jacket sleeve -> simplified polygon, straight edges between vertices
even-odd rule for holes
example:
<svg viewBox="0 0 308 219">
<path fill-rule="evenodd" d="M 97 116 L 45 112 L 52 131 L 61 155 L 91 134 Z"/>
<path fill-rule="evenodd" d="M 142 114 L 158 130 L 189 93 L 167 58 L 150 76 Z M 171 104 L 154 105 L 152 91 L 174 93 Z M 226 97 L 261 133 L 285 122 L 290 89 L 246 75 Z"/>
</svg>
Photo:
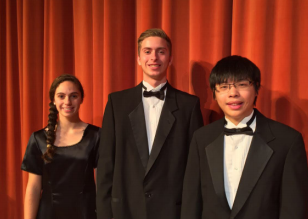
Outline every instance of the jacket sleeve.
<svg viewBox="0 0 308 219">
<path fill-rule="evenodd" d="M 200 101 L 198 97 L 197 100 L 192 111 L 191 117 L 190 120 L 189 137 L 189 141 L 191 141 L 193 134 L 196 130 L 203 126 L 203 119 L 200 107 Z"/>
<path fill-rule="evenodd" d="M 201 219 L 202 211 L 202 199 L 201 190 L 200 167 L 200 161 L 197 143 L 194 135 L 191 143 L 189 155 L 185 175 L 184 180 L 182 200 L 181 219 Z"/>
<path fill-rule="evenodd" d="M 113 218 L 113 215 L 111 205 L 111 197 L 113 180 L 115 149 L 116 140 L 115 139 L 115 123 L 112 102 L 110 94 L 108 100 L 103 118 L 99 150 L 99 158 L 97 168 L 97 194 L 96 198 L 97 218 L 100 219 L 109 219 Z"/>
<path fill-rule="evenodd" d="M 308 175 L 307 160 L 305 148 L 302 136 L 299 134 L 296 138 L 288 153 L 284 166 L 284 170 L 282 180 L 280 200 L 280 219 L 287 219 L 291 218 L 302 219 L 308 219 Z"/>
</svg>

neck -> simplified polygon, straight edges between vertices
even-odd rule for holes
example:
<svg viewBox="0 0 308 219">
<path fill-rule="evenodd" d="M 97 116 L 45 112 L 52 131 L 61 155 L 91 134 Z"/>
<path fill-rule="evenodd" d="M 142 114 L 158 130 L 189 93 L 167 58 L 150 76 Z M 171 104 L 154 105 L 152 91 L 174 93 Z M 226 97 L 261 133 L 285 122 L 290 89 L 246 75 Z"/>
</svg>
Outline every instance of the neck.
<svg viewBox="0 0 308 219">
<path fill-rule="evenodd" d="M 63 129 L 68 130 L 74 129 L 80 126 L 83 122 L 79 117 L 80 116 L 76 117 L 69 118 L 65 117 L 61 117 L 60 115 L 57 125 L 58 126 L 57 129 L 59 128 Z"/>
<path fill-rule="evenodd" d="M 244 117 L 242 118 L 236 119 L 238 118 L 230 118 L 226 117 L 227 119 L 235 125 L 237 126 L 242 120 Z"/>
<path fill-rule="evenodd" d="M 145 75 L 144 73 L 143 80 L 148 83 L 154 88 L 155 88 L 161 84 L 166 82 L 167 80 L 165 75 L 164 77 L 160 79 L 156 79 L 150 78 L 146 76 Z"/>
</svg>

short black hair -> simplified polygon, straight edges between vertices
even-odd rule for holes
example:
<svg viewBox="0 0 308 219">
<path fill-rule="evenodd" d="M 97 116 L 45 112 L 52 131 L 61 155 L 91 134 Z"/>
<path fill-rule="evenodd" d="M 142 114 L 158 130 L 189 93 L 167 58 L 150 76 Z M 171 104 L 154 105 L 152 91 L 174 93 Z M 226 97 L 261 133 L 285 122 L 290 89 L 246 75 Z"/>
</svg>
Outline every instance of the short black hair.
<svg viewBox="0 0 308 219">
<path fill-rule="evenodd" d="M 249 80 L 253 82 L 254 87 L 257 94 L 260 88 L 260 84 L 261 78 L 260 70 L 253 62 L 246 58 L 241 56 L 233 55 L 234 56 L 229 56 L 222 59 L 216 63 L 211 72 L 209 79 L 210 87 L 213 93 L 213 98 L 215 98 L 215 85 L 223 83 L 227 83 L 228 79 L 231 79 L 234 83 L 242 80 Z M 256 103 L 257 97 L 255 98 L 254 104 Z"/>
</svg>

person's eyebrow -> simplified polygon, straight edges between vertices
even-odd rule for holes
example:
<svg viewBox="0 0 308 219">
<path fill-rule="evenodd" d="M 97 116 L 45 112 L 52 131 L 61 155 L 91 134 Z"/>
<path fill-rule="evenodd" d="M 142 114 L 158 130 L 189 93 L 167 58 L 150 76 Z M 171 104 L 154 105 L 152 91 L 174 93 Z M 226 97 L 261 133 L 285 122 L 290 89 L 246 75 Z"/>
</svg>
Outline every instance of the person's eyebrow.
<svg viewBox="0 0 308 219">
<path fill-rule="evenodd" d="M 73 93 L 69 93 L 69 95 L 76 94 L 80 94 L 77 92 L 71 92 Z M 62 94 L 66 94 L 62 92 L 58 92 L 58 93 L 55 94 L 57 95 Z"/>
<path fill-rule="evenodd" d="M 168 48 L 164 47 L 159 47 L 155 48 L 149 47 L 145 47 L 141 50 L 153 50 L 153 49 L 157 50 L 162 49 L 166 50 Z"/>
</svg>

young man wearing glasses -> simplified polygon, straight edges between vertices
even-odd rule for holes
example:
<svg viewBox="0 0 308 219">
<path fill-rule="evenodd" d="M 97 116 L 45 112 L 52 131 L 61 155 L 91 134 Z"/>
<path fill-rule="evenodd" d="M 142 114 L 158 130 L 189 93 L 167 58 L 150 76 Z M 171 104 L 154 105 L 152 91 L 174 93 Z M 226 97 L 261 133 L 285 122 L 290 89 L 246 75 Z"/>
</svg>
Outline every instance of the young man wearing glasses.
<svg viewBox="0 0 308 219">
<path fill-rule="evenodd" d="M 212 70 L 210 77 L 210 86 L 213 92 L 213 96 L 224 113 L 225 117 L 196 131 L 191 143 L 189 156 L 185 175 L 182 205 L 182 219 L 203 219 L 207 218 L 216 219 L 308 219 L 308 174 L 307 161 L 303 139 L 300 133 L 287 126 L 267 118 L 254 108 L 260 86 L 260 71 L 257 66 L 248 59 L 238 56 L 230 56 L 219 61 Z"/>
</svg>

